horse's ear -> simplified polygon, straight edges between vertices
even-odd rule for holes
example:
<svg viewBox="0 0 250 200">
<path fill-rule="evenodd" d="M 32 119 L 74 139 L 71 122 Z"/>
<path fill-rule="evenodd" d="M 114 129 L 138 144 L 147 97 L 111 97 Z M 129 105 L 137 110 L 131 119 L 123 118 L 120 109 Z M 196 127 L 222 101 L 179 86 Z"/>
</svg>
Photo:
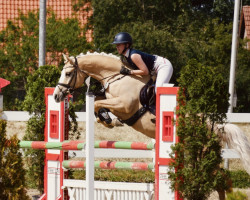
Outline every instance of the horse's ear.
<svg viewBox="0 0 250 200">
<path fill-rule="evenodd" d="M 62 55 L 63 55 L 65 65 L 68 61 L 69 62 L 73 65 L 74 65 L 74 61 L 68 57 L 68 56 L 63 53 Z"/>
<path fill-rule="evenodd" d="M 62 54 L 64 59 L 64 63 L 68 61 L 66 56 L 63 52 Z"/>
</svg>

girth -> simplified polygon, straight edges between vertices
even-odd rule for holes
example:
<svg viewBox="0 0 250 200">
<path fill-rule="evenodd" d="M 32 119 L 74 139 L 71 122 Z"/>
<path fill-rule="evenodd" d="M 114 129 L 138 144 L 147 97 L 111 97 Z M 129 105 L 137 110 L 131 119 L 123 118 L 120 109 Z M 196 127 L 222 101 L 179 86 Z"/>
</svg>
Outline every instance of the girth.
<svg viewBox="0 0 250 200">
<path fill-rule="evenodd" d="M 128 126 L 132 126 L 137 120 L 147 112 L 147 108 L 143 107 L 141 107 L 133 116 L 126 120 L 121 120 L 119 119 L 121 122 L 127 124 Z"/>
<path fill-rule="evenodd" d="M 152 99 L 155 99 L 155 95 L 154 90 L 153 81 L 151 78 L 146 85 L 141 89 L 140 94 L 140 101 L 142 105 L 142 107 L 128 119 L 126 120 L 119 120 L 123 123 L 127 124 L 128 126 L 132 126 L 136 121 L 148 111 L 155 115 L 155 101 L 152 101 Z"/>
</svg>

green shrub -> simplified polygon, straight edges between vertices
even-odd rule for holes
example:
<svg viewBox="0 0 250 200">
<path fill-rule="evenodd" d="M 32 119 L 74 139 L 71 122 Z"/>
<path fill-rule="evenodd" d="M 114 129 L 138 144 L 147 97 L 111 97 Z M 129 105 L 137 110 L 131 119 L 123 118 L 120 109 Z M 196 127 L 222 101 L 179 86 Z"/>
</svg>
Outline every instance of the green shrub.
<svg viewBox="0 0 250 200">
<path fill-rule="evenodd" d="M 0 32 L 0 41 L 1 45 L 0 52 L 0 63 L 1 77 L 11 81 L 11 84 L 2 90 L 4 97 L 4 110 L 21 110 L 21 104 L 27 92 L 26 87 L 28 77 L 30 73 L 38 69 L 39 41 L 39 11 L 24 13 L 20 10 L 19 16 L 13 21 L 8 21 L 7 27 Z M 50 58 L 46 61 L 48 64 L 57 63 L 63 64 L 63 60 L 62 57 L 58 57 L 58 53 L 64 52 L 64 53 L 68 52 L 72 55 L 77 55 L 93 48 L 92 44 L 86 41 L 85 33 L 86 29 L 81 28 L 80 25 L 79 20 L 75 18 L 73 12 L 71 19 L 68 18 L 63 20 L 58 18 L 53 12 L 48 11 L 46 29 L 46 52 L 49 52 Z M 33 101 L 34 105 L 37 102 Z"/>
<path fill-rule="evenodd" d="M 34 73 L 29 75 L 27 81 L 26 88 L 27 94 L 23 103 L 24 110 L 28 111 L 32 116 L 27 123 L 26 133 L 23 140 L 34 141 L 44 141 L 45 115 L 46 108 L 45 101 L 45 97 L 44 93 L 45 87 L 55 87 L 60 76 L 60 70 L 55 66 L 40 66 Z M 26 162 L 28 165 L 28 173 L 29 185 L 30 187 L 39 189 L 40 192 L 43 193 L 44 167 L 44 151 L 30 149 L 26 149 L 25 152 L 26 158 Z M 69 116 L 71 119 L 69 122 L 69 127 L 71 135 L 74 135 L 74 139 L 78 139 L 80 133 L 77 130 L 78 125 L 76 120 L 76 116 L 74 111 L 74 107 L 70 103 L 70 109 Z"/>
<path fill-rule="evenodd" d="M 245 171 L 239 170 L 237 171 L 230 171 L 230 176 L 232 180 L 233 184 L 233 187 L 236 188 L 246 188 L 250 187 L 250 175 Z"/>
<path fill-rule="evenodd" d="M 235 192 L 234 192 L 227 194 L 227 196 L 226 200 L 247 200 L 248 199 L 246 194 L 243 193 L 239 191 Z"/>
<path fill-rule="evenodd" d="M 115 170 L 101 169 L 96 169 L 95 172 L 95 180 L 99 181 L 103 181 L 122 182 L 128 182 L 147 183 L 154 183 L 155 179 L 155 173 L 149 170 L 145 171 L 134 170 L 114 169 Z M 71 178 L 85 180 L 85 170 L 73 170 L 72 173 Z"/>
<path fill-rule="evenodd" d="M 220 67 L 213 67 L 205 66 L 195 60 L 190 60 L 186 66 L 182 68 L 180 78 L 178 79 L 180 88 L 178 96 L 179 109 L 176 111 L 179 116 L 176 123 L 178 123 L 177 132 L 180 142 L 173 145 L 172 148 L 171 158 L 175 161 L 170 164 L 171 169 L 168 173 L 172 189 L 178 190 L 182 197 L 189 200 L 194 200 L 205 199 L 209 196 L 211 192 L 217 189 L 226 189 L 226 178 L 227 176 L 219 166 L 222 161 L 220 139 L 215 132 L 215 123 L 222 123 L 225 119 L 228 106 L 228 93 L 226 88 L 227 84 L 224 80 L 223 71 Z M 177 168 L 177 174 L 175 172 Z M 209 126 L 207 125 L 209 121 Z"/>
<path fill-rule="evenodd" d="M 0 120 L 0 139 L 1 137 L 0 144 L 0 199 L 3 200 L 12 200 L 25 199 L 29 199 L 29 198 L 26 193 L 24 175 L 25 177 L 25 171 L 23 167 L 22 156 L 22 155 L 19 151 L 19 145 L 18 147 L 19 140 L 14 136 L 9 139 L 7 139 L 6 134 L 6 121 L 2 120 Z"/>
</svg>

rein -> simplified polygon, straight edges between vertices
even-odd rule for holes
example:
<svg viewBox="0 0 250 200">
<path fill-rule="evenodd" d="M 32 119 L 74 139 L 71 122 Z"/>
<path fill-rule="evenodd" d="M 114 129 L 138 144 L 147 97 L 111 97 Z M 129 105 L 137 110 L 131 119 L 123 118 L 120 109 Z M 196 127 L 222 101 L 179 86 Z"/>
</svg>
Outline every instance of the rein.
<svg viewBox="0 0 250 200">
<path fill-rule="evenodd" d="M 104 79 L 99 80 L 99 82 L 108 78 L 113 77 L 120 74 L 121 73 L 117 73 L 112 75 L 102 78 Z"/>
</svg>

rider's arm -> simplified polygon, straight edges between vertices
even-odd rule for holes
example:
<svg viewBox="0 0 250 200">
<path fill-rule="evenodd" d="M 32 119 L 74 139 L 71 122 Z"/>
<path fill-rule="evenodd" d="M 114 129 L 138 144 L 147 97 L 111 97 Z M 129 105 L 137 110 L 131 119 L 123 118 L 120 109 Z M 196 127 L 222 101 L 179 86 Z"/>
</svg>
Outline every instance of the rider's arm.
<svg viewBox="0 0 250 200">
<path fill-rule="evenodd" d="M 142 61 L 141 55 L 137 54 L 133 54 L 131 57 L 131 59 L 133 62 L 139 69 L 133 70 L 131 70 L 131 74 L 138 75 L 148 75 L 149 73 L 149 71 L 146 65 L 143 60 Z"/>
</svg>

